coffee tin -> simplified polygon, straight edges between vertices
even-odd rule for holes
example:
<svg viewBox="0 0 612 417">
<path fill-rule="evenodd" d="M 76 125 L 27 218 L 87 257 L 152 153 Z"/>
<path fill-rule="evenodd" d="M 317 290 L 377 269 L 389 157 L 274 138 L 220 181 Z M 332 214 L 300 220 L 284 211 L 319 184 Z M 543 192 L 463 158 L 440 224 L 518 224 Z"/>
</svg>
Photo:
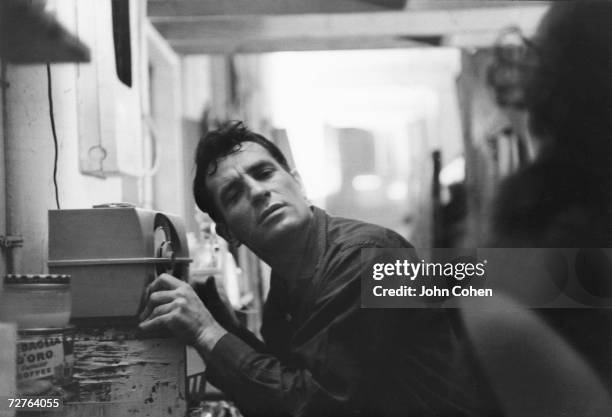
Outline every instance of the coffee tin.
<svg viewBox="0 0 612 417">
<path fill-rule="evenodd" d="M 71 326 L 63 329 L 54 328 L 22 330 L 18 332 L 17 349 L 17 381 L 19 395 L 64 395 L 64 387 L 71 383 L 74 363 L 74 330 Z"/>
</svg>

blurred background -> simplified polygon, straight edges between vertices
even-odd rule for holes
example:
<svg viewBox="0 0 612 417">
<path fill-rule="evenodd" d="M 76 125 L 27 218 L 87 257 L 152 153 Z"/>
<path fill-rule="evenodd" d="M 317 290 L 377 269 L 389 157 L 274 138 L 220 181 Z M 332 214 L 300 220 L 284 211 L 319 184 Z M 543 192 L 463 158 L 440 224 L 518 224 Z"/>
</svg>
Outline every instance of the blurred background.
<svg viewBox="0 0 612 417">
<path fill-rule="evenodd" d="M 64 306 L 65 320 L 111 315 L 132 325 L 144 287 L 157 273 L 169 271 L 195 285 L 213 277 L 247 327 L 257 333 L 269 284 L 270 269 L 243 246 L 234 248 L 218 236 L 211 218 L 197 210 L 191 193 L 195 148 L 201 136 L 226 120 L 238 120 L 277 143 L 300 174 L 311 202 L 334 215 L 359 219 L 396 230 L 424 254 L 432 248 L 522 247 L 591 248 L 610 246 L 610 223 L 610 32 L 605 30 L 610 10 L 571 20 L 561 11 L 551 18 L 549 38 L 534 39 L 536 29 L 553 1 L 455 0 L 1 0 L 0 13 L 0 271 L 7 289 L 23 284 L 21 274 L 36 274 L 34 285 L 47 273 L 72 275 L 72 307 Z M 476 346 L 499 340 L 502 347 L 493 349 L 491 374 L 503 381 L 498 365 L 509 365 L 509 373 L 527 393 L 509 401 L 510 407 L 523 407 L 523 397 L 536 399 L 553 378 L 539 368 L 541 352 L 554 352 L 569 369 L 567 380 L 583 386 L 563 399 L 572 404 L 599 392 L 575 376 L 585 357 L 609 387 L 612 367 L 609 311 L 595 310 L 540 315 L 584 357 L 576 361 L 556 333 L 545 343 L 521 329 L 547 334 L 537 321 L 516 321 L 524 311 L 510 304 L 490 310 L 507 314 L 489 328 L 472 316 Z M 574 268 L 596 297 L 612 295 L 609 260 L 595 250 Z M 196 401 L 204 392 L 204 365 L 195 352 L 187 350 L 187 397 Z M 109 219 L 92 209 L 77 219 L 74 210 L 109 204 L 116 209 L 139 207 L 138 215 Z M 526 93 L 542 106 L 529 115 L 540 118 L 539 141 L 531 137 L 527 128 Z M 13 302 L 7 321 L 18 321 L 23 303 L 0 285 L 0 295 Z M 525 352 L 530 341 L 539 354 L 521 367 L 508 354 Z M 533 69 L 540 66 L 538 89 L 525 90 Z M 180 384 L 166 398 L 186 398 Z M 562 404 L 558 391 L 551 388 L 550 404 Z M 122 396 L 112 400 L 122 404 L 132 391 L 119 389 Z M 7 350 L 3 362 L 14 366 L 14 354 Z M 515 370 L 531 372 L 538 377 L 515 377 Z M 39 325 L 45 314 L 35 314 L 35 327 L 55 327 Z M 504 340 L 506 325 L 518 331 Z M 153 387 L 158 382 L 148 374 L 144 380 Z M 0 375 L 11 375 L 13 368 L 0 368 Z M 124 266 L 140 263 L 137 273 Z M 549 275 L 570 271 L 548 268 Z M 561 378 L 558 386 L 574 387 Z M 0 377 L 0 393 L 8 390 Z M 535 415 L 521 411 L 510 415 Z"/>
<path fill-rule="evenodd" d="M 485 241 L 492 200 L 501 180 L 533 158 L 534 150 L 525 127 L 523 85 L 525 68 L 529 65 L 529 39 L 550 3 L 543 1 L 393 0 L 196 0 L 110 0 L 90 2 L 71 0 L 12 0 L 1 3 L 0 202 L 1 272 L 47 273 L 48 249 L 47 210 L 89 208 L 94 205 L 120 202 L 176 215 L 184 220 L 191 258 L 190 280 L 215 275 L 224 283 L 233 305 L 246 312 L 248 326 L 257 330 L 261 304 L 267 292 L 269 269 L 244 248 L 230 248 L 216 236 L 211 220 L 196 210 L 191 193 L 194 151 L 200 136 L 221 121 L 237 119 L 276 142 L 301 174 L 310 200 L 334 214 L 380 224 L 398 232 L 419 248 L 444 247 L 476 247 Z"/>
<path fill-rule="evenodd" d="M 500 181 L 534 156 L 524 124 L 522 80 L 528 49 L 525 43 L 549 5 L 542 1 L 382 0 L 245 1 L 142 0 L 81 2 L 74 0 L 10 0 L 2 8 L 2 87 L 0 145 L 0 234 L 3 240 L 0 272 L 46 273 L 48 240 L 47 209 L 87 208 L 100 204 L 121 202 L 177 215 L 184 220 L 192 256 L 191 276 L 220 273 L 235 306 L 259 308 L 267 290 L 267 269 L 245 249 L 233 250 L 216 236 L 211 220 L 197 211 L 191 193 L 194 150 L 200 136 L 223 120 L 240 119 L 278 144 L 301 174 L 311 201 L 334 214 L 380 224 L 399 232 L 417 247 L 475 247 L 485 239 L 491 200 Z"/>
</svg>

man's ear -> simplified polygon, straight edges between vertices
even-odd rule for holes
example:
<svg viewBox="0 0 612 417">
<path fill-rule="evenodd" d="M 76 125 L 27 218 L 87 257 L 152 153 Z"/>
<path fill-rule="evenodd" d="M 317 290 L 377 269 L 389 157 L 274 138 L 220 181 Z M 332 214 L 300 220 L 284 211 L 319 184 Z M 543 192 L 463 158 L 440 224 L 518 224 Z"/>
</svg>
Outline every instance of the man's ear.
<svg viewBox="0 0 612 417">
<path fill-rule="evenodd" d="M 225 223 L 216 223 L 215 228 L 217 234 L 227 241 L 231 246 L 238 247 L 242 244 L 241 243 L 234 235 Z"/>
</svg>

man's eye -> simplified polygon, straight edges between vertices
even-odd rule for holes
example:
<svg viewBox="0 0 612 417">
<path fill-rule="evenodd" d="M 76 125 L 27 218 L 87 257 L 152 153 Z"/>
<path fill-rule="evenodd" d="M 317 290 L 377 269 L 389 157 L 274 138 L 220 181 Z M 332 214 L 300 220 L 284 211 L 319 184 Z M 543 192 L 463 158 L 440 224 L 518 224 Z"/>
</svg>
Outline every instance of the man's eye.
<svg viewBox="0 0 612 417">
<path fill-rule="evenodd" d="M 257 176 L 260 178 L 269 178 L 274 173 L 274 169 L 272 168 L 265 168 L 258 171 Z"/>
</svg>

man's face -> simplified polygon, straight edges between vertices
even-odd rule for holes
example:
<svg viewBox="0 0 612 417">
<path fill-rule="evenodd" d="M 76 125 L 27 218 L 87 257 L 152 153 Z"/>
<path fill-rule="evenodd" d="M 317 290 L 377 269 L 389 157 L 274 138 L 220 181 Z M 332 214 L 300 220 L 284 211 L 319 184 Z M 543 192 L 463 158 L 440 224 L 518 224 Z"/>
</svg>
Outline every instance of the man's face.
<svg viewBox="0 0 612 417">
<path fill-rule="evenodd" d="M 265 148 L 255 142 L 244 142 L 240 150 L 219 160 L 216 172 L 206 178 L 207 189 L 211 192 L 215 205 L 223 216 L 224 222 L 232 234 L 240 241 L 255 250 L 273 248 L 275 244 L 285 241 L 288 236 L 306 225 L 311 216 L 311 212 L 300 183 L 294 175 L 286 171 L 270 154 Z"/>
</svg>

